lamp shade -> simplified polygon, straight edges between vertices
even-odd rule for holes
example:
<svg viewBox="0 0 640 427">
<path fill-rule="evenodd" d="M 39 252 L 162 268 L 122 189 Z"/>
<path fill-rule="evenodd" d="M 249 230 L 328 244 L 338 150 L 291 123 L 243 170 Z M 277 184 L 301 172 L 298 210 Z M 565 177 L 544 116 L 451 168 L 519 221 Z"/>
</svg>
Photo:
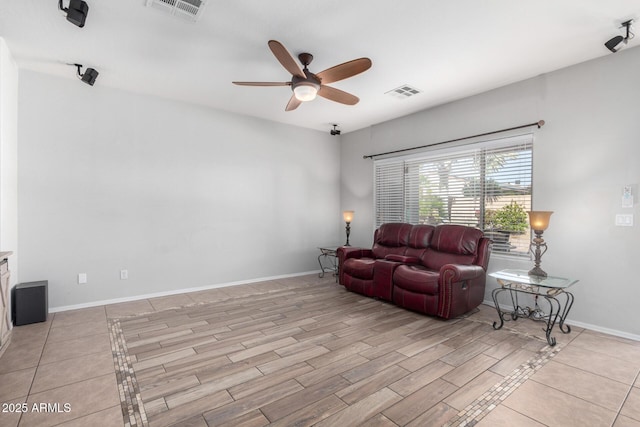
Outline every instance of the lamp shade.
<svg viewBox="0 0 640 427">
<path fill-rule="evenodd" d="M 343 211 L 343 218 L 346 223 L 348 223 L 352 222 L 354 214 L 354 211 Z"/>
<path fill-rule="evenodd" d="M 542 231 L 546 230 L 548 228 L 549 224 L 550 217 L 553 211 L 528 211 L 530 225 L 533 230 Z"/>
<path fill-rule="evenodd" d="M 310 101 L 315 99 L 318 91 L 318 87 L 314 86 L 315 85 L 302 83 L 295 86 L 293 90 L 296 98 L 300 101 Z"/>
</svg>

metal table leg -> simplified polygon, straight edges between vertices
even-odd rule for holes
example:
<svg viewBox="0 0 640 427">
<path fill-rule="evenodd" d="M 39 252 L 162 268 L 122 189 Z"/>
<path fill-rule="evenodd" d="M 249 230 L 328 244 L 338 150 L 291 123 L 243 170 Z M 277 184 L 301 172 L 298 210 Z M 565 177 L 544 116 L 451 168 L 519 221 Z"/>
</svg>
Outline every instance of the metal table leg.
<svg viewBox="0 0 640 427">
<path fill-rule="evenodd" d="M 495 288 L 492 292 L 492 296 L 494 303 L 496 309 L 499 317 L 500 323 L 497 327 L 497 322 L 493 322 L 493 327 L 496 331 L 497 330 L 502 328 L 504 324 L 504 314 L 505 314 L 500 308 L 497 296 L 501 292 L 505 290 L 503 287 L 498 287 L 500 288 Z"/>
<path fill-rule="evenodd" d="M 318 262 L 321 268 L 321 272 L 319 273 L 319 277 L 322 278 L 324 277 L 325 271 L 324 265 L 323 265 L 321 261 L 321 257 L 324 257 L 326 261 L 327 254 L 325 253 L 321 253 L 318 257 Z"/>
<path fill-rule="evenodd" d="M 318 261 L 321 271 L 319 274 L 319 278 L 323 278 L 326 271 L 333 271 L 333 273 L 337 278 L 337 256 L 334 251 L 330 251 L 325 249 L 321 249 L 321 253 L 318 257 Z M 325 264 L 327 264 L 327 259 L 331 267 L 326 269 Z M 324 259 L 324 265 L 322 259 Z"/>
<path fill-rule="evenodd" d="M 497 330 L 503 327 L 505 320 L 505 316 L 510 316 L 514 321 L 521 317 L 526 317 L 531 318 L 535 321 L 546 321 L 546 326 L 544 330 L 547 341 L 550 346 L 556 346 L 556 339 L 551 334 L 554 326 L 557 322 L 562 333 L 570 333 L 571 329 L 570 326 L 565 324 L 566 318 L 573 304 L 574 298 L 573 294 L 566 292 L 559 292 L 552 294 L 547 294 L 518 289 L 507 286 L 502 286 L 492 291 L 492 296 L 499 318 L 499 324 L 497 321 L 493 323 L 493 328 Z M 519 306 L 518 293 L 526 293 L 536 297 L 536 305 L 534 309 Z M 505 311 L 500 308 L 498 298 L 499 294 L 506 291 L 509 291 L 511 301 L 513 305 L 513 311 Z M 537 297 L 542 297 L 546 299 L 549 305 L 549 314 L 544 314 L 537 305 Z M 561 294 L 565 294 L 565 298 L 564 304 L 557 298 Z"/>
</svg>

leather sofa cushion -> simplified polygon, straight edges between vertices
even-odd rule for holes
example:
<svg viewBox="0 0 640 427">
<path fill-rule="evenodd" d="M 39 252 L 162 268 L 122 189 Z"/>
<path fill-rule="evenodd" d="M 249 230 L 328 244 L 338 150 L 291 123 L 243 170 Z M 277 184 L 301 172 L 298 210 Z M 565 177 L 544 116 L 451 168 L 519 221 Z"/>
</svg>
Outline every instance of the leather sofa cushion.
<svg viewBox="0 0 640 427">
<path fill-rule="evenodd" d="M 375 258 L 382 259 L 391 254 L 398 255 L 403 255 L 407 248 L 409 238 L 409 234 L 412 228 L 412 225 L 403 223 L 388 223 L 386 224 L 382 224 L 375 233 L 372 251 Z"/>
<path fill-rule="evenodd" d="M 385 246 L 393 247 L 408 246 L 409 239 L 409 235 L 413 226 L 405 223 L 387 223 L 380 226 L 376 234 L 375 243 Z"/>
<path fill-rule="evenodd" d="M 434 230 L 430 245 L 434 250 L 451 254 L 464 255 L 476 255 L 479 241 L 483 236 L 483 232 L 478 229 L 456 225 L 447 224 L 439 226 Z"/>
<path fill-rule="evenodd" d="M 390 255 L 397 255 L 401 256 L 405 254 L 407 248 L 403 246 L 397 247 L 389 247 L 377 244 L 374 244 L 372 251 L 375 258 L 380 259 L 384 259 Z"/>
<path fill-rule="evenodd" d="M 414 225 L 410 231 L 408 245 L 410 248 L 425 249 L 429 246 L 432 235 L 436 227 L 429 225 Z"/>
<path fill-rule="evenodd" d="M 439 287 L 438 282 L 439 276 L 439 272 L 426 269 L 425 267 L 417 265 L 404 265 L 396 267 L 393 277 L 393 285 L 414 293 L 435 295 L 438 294 Z"/>
<path fill-rule="evenodd" d="M 373 279 L 374 269 L 375 260 L 370 258 L 351 258 L 344 261 L 344 265 L 341 267 L 343 269 L 345 274 L 361 279 L 366 279 L 370 280 Z"/>
</svg>

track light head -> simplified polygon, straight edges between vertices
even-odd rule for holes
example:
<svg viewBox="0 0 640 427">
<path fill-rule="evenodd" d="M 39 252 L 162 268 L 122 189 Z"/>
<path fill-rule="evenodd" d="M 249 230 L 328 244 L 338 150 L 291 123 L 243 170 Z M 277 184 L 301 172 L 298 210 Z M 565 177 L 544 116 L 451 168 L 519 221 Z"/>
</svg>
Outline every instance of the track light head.
<svg viewBox="0 0 640 427">
<path fill-rule="evenodd" d="M 341 134 L 341 131 L 337 129 L 338 124 L 333 124 L 333 129 L 330 130 L 330 134 L 333 136 L 337 136 Z"/>
<path fill-rule="evenodd" d="M 86 19 L 88 12 L 88 5 L 85 1 L 81 0 L 69 0 L 69 7 L 65 9 L 62 5 L 62 0 L 59 0 L 59 9 L 66 12 L 66 17 L 68 21 L 81 28 L 84 27 Z"/>
<path fill-rule="evenodd" d="M 74 64 L 77 68 L 77 75 L 80 80 L 89 85 L 93 86 L 100 72 L 92 68 L 87 68 L 85 72 L 81 73 L 82 64 Z"/>
<path fill-rule="evenodd" d="M 629 40 L 633 38 L 634 34 L 630 30 L 631 25 L 634 20 L 629 20 L 622 23 L 622 27 L 626 27 L 626 36 L 619 35 L 612 38 L 603 44 L 610 50 L 610 51 L 614 53 L 618 51 L 622 48 L 625 47 Z"/>
</svg>

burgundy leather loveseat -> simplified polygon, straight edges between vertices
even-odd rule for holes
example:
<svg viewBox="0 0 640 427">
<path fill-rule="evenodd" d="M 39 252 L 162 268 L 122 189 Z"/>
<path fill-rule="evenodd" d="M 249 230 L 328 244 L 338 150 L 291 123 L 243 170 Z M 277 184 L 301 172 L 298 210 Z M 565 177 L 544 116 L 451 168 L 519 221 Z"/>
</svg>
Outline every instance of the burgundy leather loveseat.
<svg viewBox="0 0 640 427">
<path fill-rule="evenodd" d="M 402 223 L 386 223 L 375 231 L 373 248 L 369 249 L 350 247 L 338 248 L 339 266 L 339 282 L 351 291 L 386 300 L 408 309 L 448 319 L 465 313 L 477 307 L 484 299 L 487 267 L 491 250 L 491 240 L 485 237 L 480 229 L 456 225 L 414 225 Z"/>
</svg>

